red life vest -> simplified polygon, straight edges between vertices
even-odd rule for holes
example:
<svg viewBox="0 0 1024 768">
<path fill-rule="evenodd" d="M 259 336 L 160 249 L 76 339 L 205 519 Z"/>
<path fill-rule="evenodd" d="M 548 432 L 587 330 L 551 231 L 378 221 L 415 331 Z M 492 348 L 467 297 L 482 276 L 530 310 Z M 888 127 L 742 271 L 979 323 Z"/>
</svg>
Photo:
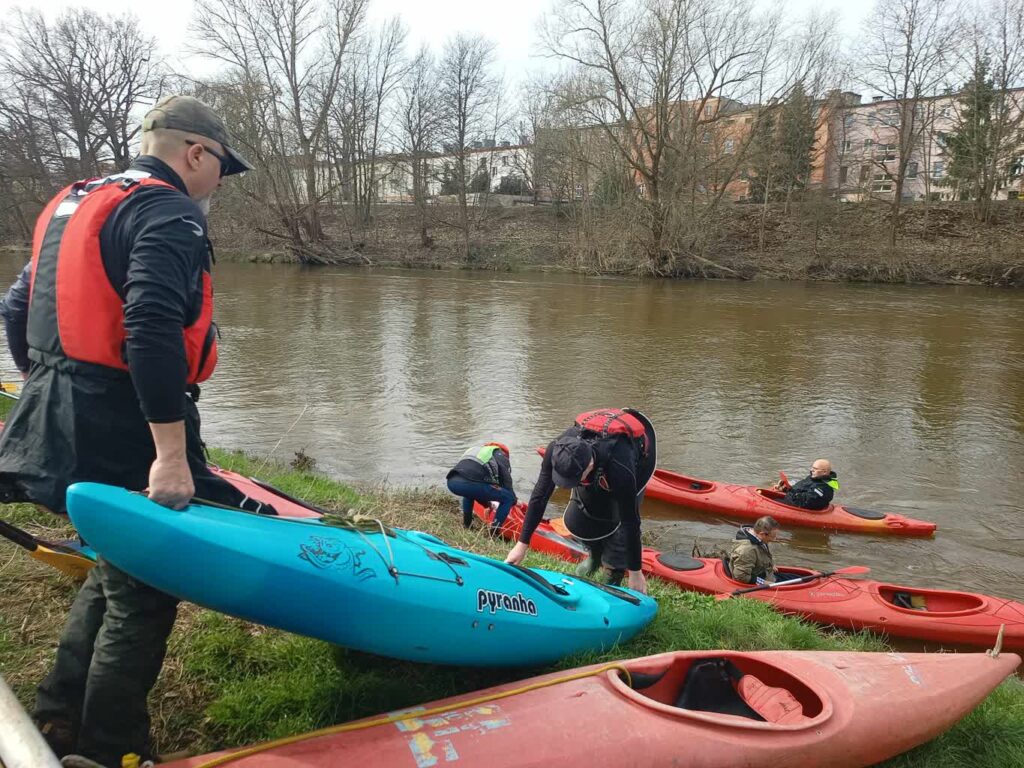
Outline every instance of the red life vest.
<svg viewBox="0 0 1024 768">
<path fill-rule="evenodd" d="M 625 434 L 635 439 L 642 438 L 645 434 L 645 428 L 639 419 L 626 410 L 620 409 L 600 409 L 579 414 L 575 420 L 575 424 L 583 430 L 596 433 L 603 437 L 611 435 Z"/>
<path fill-rule="evenodd" d="M 106 179 L 77 182 L 62 190 L 46 207 L 36 223 L 34 235 L 28 321 L 28 342 L 37 359 L 47 365 L 70 370 L 88 368 L 81 363 L 121 371 L 129 370 L 124 353 L 127 336 L 124 325 L 123 299 L 107 275 L 100 249 L 100 233 L 109 216 L 130 195 L 146 186 L 175 187 L 160 180 L 146 177 L 114 176 Z M 217 361 L 217 329 L 213 321 L 213 292 L 210 272 L 204 268 L 202 275 L 202 305 L 195 321 L 182 329 L 190 385 L 204 381 L 212 374 Z"/>
<path fill-rule="evenodd" d="M 593 444 L 602 439 L 619 436 L 625 436 L 634 441 L 637 447 L 639 457 L 643 459 L 650 455 L 650 447 L 646 426 L 634 414 L 630 409 L 599 409 L 578 414 L 573 425 L 579 430 L 581 439 Z M 595 485 L 606 491 L 611 490 L 603 467 L 598 464 L 585 485 Z"/>
</svg>

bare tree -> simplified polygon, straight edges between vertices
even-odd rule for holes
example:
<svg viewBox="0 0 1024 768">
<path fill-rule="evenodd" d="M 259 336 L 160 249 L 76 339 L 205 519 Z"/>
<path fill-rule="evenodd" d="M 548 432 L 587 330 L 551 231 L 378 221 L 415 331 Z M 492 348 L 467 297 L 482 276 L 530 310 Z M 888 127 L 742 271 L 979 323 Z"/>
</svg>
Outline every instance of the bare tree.
<svg viewBox="0 0 1024 768">
<path fill-rule="evenodd" d="M 934 94 L 945 81 L 958 55 L 955 46 L 959 43 L 962 21 L 958 0 L 879 0 L 866 24 L 863 43 L 857 50 L 861 82 L 891 102 L 884 113 L 876 116 L 877 128 L 873 161 L 879 175 L 892 182 L 893 194 L 890 211 L 889 247 L 895 249 L 907 169 L 928 128 L 923 101 Z"/>
<path fill-rule="evenodd" d="M 729 122 L 743 107 L 742 101 L 770 102 L 785 95 L 802 76 L 822 41 L 788 39 L 777 13 L 758 15 L 747 0 L 725 6 L 710 0 L 565 0 L 546 21 L 542 35 L 547 54 L 568 65 L 571 75 L 562 93 L 578 124 L 599 126 L 634 175 L 647 259 L 644 270 L 658 274 L 673 274 L 679 249 L 700 260 L 699 233 L 743 166 L 750 133 Z"/>
<path fill-rule="evenodd" d="M 102 17 L 92 11 L 75 9 L 63 13 L 50 25 L 39 11 L 17 12 L 0 49 L 0 69 L 17 94 L 11 102 L 5 101 L 3 112 L 25 128 L 37 118 L 45 121 L 50 162 L 63 180 L 99 174 L 128 166 L 131 156 L 131 146 L 138 129 L 131 110 L 158 95 L 163 73 L 155 52 L 155 40 L 144 35 L 133 17 Z M 20 109 L 20 117 L 13 116 Z"/>
<path fill-rule="evenodd" d="M 194 31 L 201 42 L 198 52 L 227 65 L 232 79 L 251 102 L 239 104 L 240 132 L 263 144 L 254 154 L 260 170 L 272 176 L 271 199 L 263 201 L 276 207 L 292 248 L 302 260 L 329 260 L 316 246 L 325 240 L 321 211 L 323 198 L 330 193 L 326 189 L 324 153 L 329 113 L 340 82 L 350 42 L 364 20 L 367 0 L 237 0 L 199 0 Z"/>
<path fill-rule="evenodd" d="M 433 240 L 429 233 L 429 187 L 431 176 L 430 159 L 436 155 L 441 115 L 436 95 L 438 89 L 436 65 L 428 48 L 422 46 L 413 59 L 406 73 L 399 97 L 400 102 L 401 144 L 408 168 L 413 202 L 417 212 L 421 247 L 432 247 Z"/>
<path fill-rule="evenodd" d="M 472 142 L 487 139 L 489 132 L 495 129 L 497 111 L 501 101 L 501 84 L 492 72 L 494 61 L 494 44 L 482 37 L 458 33 L 446 42 L 438 70 L 438 97 L 440 104 L 439 136 L 446 150 L 453 158 L 453 180 L 457 202 L 457 221 L 448 223 L 458 228 L 462 236 L 464 258 L 468 260 L 472 257 L 473 220 L 470 215 L 467 194 L 474 169 L 469 162 Z"/>
</svg>

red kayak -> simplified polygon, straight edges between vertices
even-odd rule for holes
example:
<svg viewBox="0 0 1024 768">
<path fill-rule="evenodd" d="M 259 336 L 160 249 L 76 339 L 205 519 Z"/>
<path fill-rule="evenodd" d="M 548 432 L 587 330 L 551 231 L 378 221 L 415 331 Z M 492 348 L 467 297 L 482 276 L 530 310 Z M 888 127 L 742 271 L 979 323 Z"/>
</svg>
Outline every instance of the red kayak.
<svg viewBox="0 0 1024 768">
<path fill-rule="evenodd" d="M 656 469 L 646 486 L 646 497 L 684 506 L 690 509 L 745 520 L 755 520 L 766 515 L 773 516 L 782 526 L 798 526 L 859 533 L 911 536 L 931 536 L 937 528 L 936 524 L 899 515 L 834 504 L 821 511 L 806 510 L 781 503 L 784 493 L 772 489 L 721 483 L 692 477 L 662 469 Z M 546 447 L 538 447 L 537 452 L 543 456 Z"/>
<path fill-rule="evenodd" d="M 250 478 L 235 472 L 211 465 L 209 470 L 230 483 L 247 496 L 260 502 L 272 505 L 280 517 L 299 517 L 308 518 L 321 516 L 323 511 L 313 506 L 292 497 L 282 491 L 254 478 Z"/>
<path fill-rule="evenodd" d="M 780 503 L 784 493 L 770 489 L 721 483 L 691 477 L 658 468 L 647 485 L 646 496 L 693 509 L 748 520 L 770 515 L 784 526 L 799 526 L 860 533 L 901 535 L 906 536 L 931 536 L 937 528 L 936 524 L 899 515 L 834 504 L 821 511 L 806 510 Z"/>
<path fill-rule="evenodd" d="M 351 723 L 302 737 L 228 753 L 196 757 L 167 764 L 167 768 L 326 768 L 341 765 L 411 768 L 449 764 L 511 768 L 602 766 L 716 768 L 858 768 L 876 764 L 940 735 L 974 708 L 1021 663 L 1015 654 L 901 654 L 773 651 L 765 652 L 690 651 L 669 653 L 549 674 Z"/>
<path fill-rule="evenodd" d="M 781 612 L 800 616 L 818 624 L 856 630 L 865 629 L 893 636 L 941 644 L 991 647 L 1001 626 L 1005 625 L 1004 648 L 1024 651 L 1024 603 L 973 593 L 911 587 L 866 580 L 830 576 L 808 582 L 746 593 L 741 596 L 766 602 Z M 728 577 L 721 560 L 661 552 L 645 547 L 643 553 L 643 572 L 675 584 L 685 590 L 713 594 L 728 593 L 751 586 Z M 531 540 L 532 549 L 576 562 L 586 556 L 586 551 L 578 542 L 559 531 L 557 522 L 545 520 L 538 527 Z M 516 541 L 522 528 L 525 506 L 517 505 L 512 510 L 502 530 L 502 536 Z M 778 569 L 787 577 L 797 578 L 814 574 L 810 569 L 782 566 Z M 491 511 L 477 503 L 474 510 L 481 519 L 490 520 Z"/>
</svg>

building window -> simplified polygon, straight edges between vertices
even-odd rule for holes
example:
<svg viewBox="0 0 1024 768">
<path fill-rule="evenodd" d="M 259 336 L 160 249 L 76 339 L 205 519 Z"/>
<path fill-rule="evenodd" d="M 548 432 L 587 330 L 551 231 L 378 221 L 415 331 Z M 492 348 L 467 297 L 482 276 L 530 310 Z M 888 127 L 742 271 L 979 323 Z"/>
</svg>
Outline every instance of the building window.
<svg viewBox="0 0 1024 768">
<path fill-rule="evenodd" d="M 864 139 L 863 142 L 863 149 L 866 150 L 870 149 L 872 147 L 874 143 L 873 139 Z"/>
<path fill-rule="evenodd" d="M 859 177 L 859 183 L 863 185 L 870 179 L 871 166 L 866 164 L 860 166 Z"/>
<path fill-rule="evenodd" d="M 842 185 L 847 182 L 848 172 L 848 166 L 841 166 L 839 169 L 839 184 Z"/>
<path fill-rule="evenodd" d="M 843 152 L 850 152 L 852 149 L 853 142 L 850 140 L 845 140 L 843 143 Z"/>
<path fill-rule="evenodd" d="M 881 162 L 886 162 L 895 160 L 897 156 L 897 144 L 881 144 L 877 145 L 874 151 L 874 160 Z"/>
<path fill-rule="evenodd" d="M 886 173 L 877 173 L 873 176 L 871 188 L 872 192 L 888 192 L 892 190 L 892 182 Z"/>
<path fill-rule="evenodd" d="M 704 115 L 708 117 L 712 116 L 714 111 L 714 107 L 710 104 L 706 104 L 704 107 Z"/>
<path fill-rule="evenodd" d="M 509 158 L 507 155 L 503 155 L 502 158 L 502 165 L 504 166 L 508 166 L 509 164 Z"/>
<path fill-rule="evenodd" d="M 725 154 L 730 154 L 734 153 L 735 143 L 733 139 L 726 139 L 724 143 L 724 150 Z"/>
<path fill-rule="evenodd" d="M 906 178 L 911 179 L 917 178 L 919 166 L 918 162 L 908 162 L 906 170 Z"/>
<path fill-rule="evenodd" d="M 945 174 L 944 161 L 934 161 L 932 165 L 932 176 L 938 178 L 942 178 Z"/>
<path fill-rule="evenodd" d="M 875 126 L 877 121 L 876 113 L 872 113 L 868 115 L 867 122 L 868 126 Z"/>
<path fill-rule="evenodd" d="M 705 132 L 703 135 L 701 140 L 703 144 L 711 144 L 712 136 L 710 132 Z"/>
</svg>

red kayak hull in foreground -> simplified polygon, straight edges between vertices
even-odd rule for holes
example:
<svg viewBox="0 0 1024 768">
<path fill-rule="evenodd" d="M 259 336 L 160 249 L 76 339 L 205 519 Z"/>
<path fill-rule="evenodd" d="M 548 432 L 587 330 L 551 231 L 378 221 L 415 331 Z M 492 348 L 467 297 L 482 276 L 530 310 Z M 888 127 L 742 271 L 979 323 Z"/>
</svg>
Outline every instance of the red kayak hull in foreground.
<svg viewBox="0 0 1024 768">
<path fill-rule="evenodd" d="M 323 768 L 346 765 L 382 768 L 419 768 L 450 763 L 508 768 L 548 768 L 552 766 L 624 766 L 650 768 L 679 765 L 689 768 L 861 768 L 892 757 L 938 736 L 969 712 L 1021 662 L 1014 654 L 886 654 L 810 652 L 696 652 L 668 653 L 606 665 L 550 674 L 393 713 L 394 722 L 373 718 L 346 725 L 346 732 L 309 738 L 220 763 L 235 768 Z M 744 675 L 737 686 L 782 703 L 773 709 L 749 695 L 745 697 L 766 719 L 706 711 L 677 707 L 691 665 L 712 658 L 726 658 Z M 168 768 L 202 768 L 216 757 L 204 756 L 168 764 Z M 757 681 L 778 690 L 762 690 Z"/>
<path fill-rule="evenodd" d="M 856 630 L 865 629 L 893 636 L 940 644 L 991 647 L 1001 626 L 1005 625 L 1004 648 L 1024 652 L 1024 603 L 973 593 L 893 585 L 871 580 L 851 579 L 834 576 L 806 583 L 747 593 L 741 596 L 769 603 L 781 612 L 799 616 L 818 624 Z M 720 559 L 695 558 L 664 553 L 645 547 L 643 553 L 643 572 L 673 583 L 685 590 L 713 594 L 727 593 L 751 586 L 729 578 Z M 544 520 L 530 541 L 532 549 L 576 562 L 586 556 L 586 551 L 578 542 L 559 533 L 550 521 Z M 525 513 L 525 505 L 516 505 L 502 529 L 502 535 L 512 540 L 518 539 Z M 902 593 L 924 605 L 923 609 L 901 608 L 891 601 L 895 593 Z M 796 567 L 781 566 L 780 570 L 795 577 L 811 574 L 815 571 Z M 474 510 L 481 519 L 490 519 L 491 511 L 477 503 Z"/>
</svg>

